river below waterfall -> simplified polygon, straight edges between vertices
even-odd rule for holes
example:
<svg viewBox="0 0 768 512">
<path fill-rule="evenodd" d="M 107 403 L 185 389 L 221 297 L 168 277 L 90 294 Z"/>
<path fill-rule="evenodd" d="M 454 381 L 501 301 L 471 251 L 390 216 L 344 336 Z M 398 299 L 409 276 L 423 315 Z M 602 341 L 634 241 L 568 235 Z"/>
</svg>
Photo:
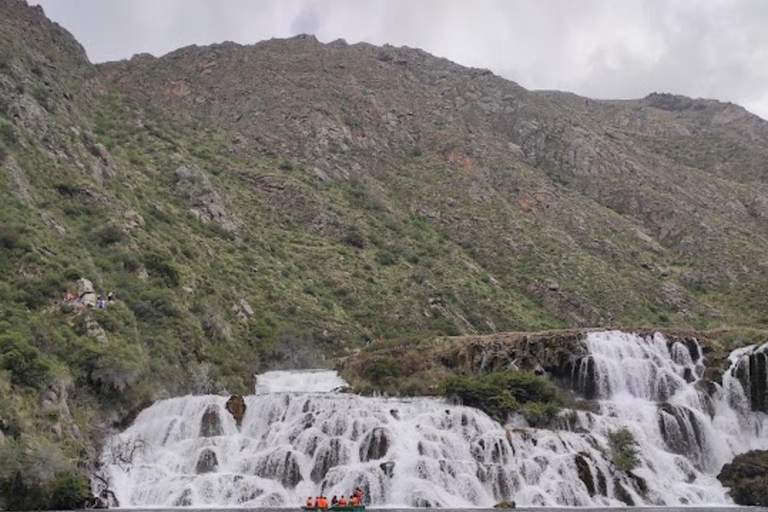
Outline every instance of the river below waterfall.
<svg viewBox="0 0 768 512">
<path fill-rule="evenodd" d="M 519 506 L 558 507 L 725 505 L 731 501 L 715 476 L 723 464 L 747 449 L 768 448 L 768 421 L 765 413 L 752 411 L 749 385 L 750 356 L 766 347 L 740 349 L 731 356 L 731 367 L 717 384 L 702 379 L 707 363 L 697 342 L 670 342 L 661 335 L 644 336 L 613 331 L 589 333 L 583 342 L 585 354 L 574 366 L 572 385 L 575 391 L 594 401 L 592 410 L 566 410 L 554 430 L 527 428 L 518 421 L 503 426 L 478 410 L 431 398 L 404 399 L 365 397 L 339 392 L 344 383 L 334 371 L 270 372 L 259 377 L 254 395 L 245 397 L 246 412 L 239 423 L 226 409 L 227 396 L 185 396 L 158 402 L 140 413 L 131 427 L 108 442 L 102 457 L 104 469 L 100 482 L 106 482 L 121 507 L 295 507 L 322 491 L 327 496 L 347 494 L 357 486 L 363 489 L 367 505 L 391 509 L 400 507 L 487 508 L 502 500 L 514 500 Z M 617 470 L 611 464 L 607 436 L 618 428 L 629 428 L 638 442 L 640 465 L 630 473 Z"/>
</svg>

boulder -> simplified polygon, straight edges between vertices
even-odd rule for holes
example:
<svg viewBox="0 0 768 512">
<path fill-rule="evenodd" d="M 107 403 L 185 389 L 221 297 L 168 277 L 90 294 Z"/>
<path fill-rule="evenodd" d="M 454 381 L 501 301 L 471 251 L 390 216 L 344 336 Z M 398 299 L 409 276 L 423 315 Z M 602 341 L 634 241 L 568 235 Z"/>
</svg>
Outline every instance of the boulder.
<svg viewBox="0 0 768 512">
<path fill-rule="evenodd" d="M 213 450 L 206 448 L 200 454 L 197 461 L 196 466 L 196 473 L 201 474 L 215 472 L 218 468 L 218 460 L 216 454 Z"/>
<path fill-rule="evenodd" d="M 390 441 L 389 432 L 383 428 L 377 427 L 370 431 L 366 436 L 360 446 L 360 461 L 365 462 L 383 458 L 386 454 L 390 445 Z"/>
<path fill-rule="evenodd" d="M 238 428 L 240 428 L 246 411 L 246 406 L 245 401 L 242 395 L 232 395 L 226 403 L 226 408 L 228 412 L 232 415 L 236 422 Z"/>
<path fill-rule="evenodd" d="M 736 456 L 733 461 L 725 465 L 717 477 L 724 486 L 729 488 L 729 494 L 736 504 L 747 506 L 758 506 L 763 507 L 768 506 L 768 450 L 755 450 Z"/>
<path fill-rule="evenodd" d="M 213 437 L 223 435 L 223 429 L 220 416 L 219 415 L 219 409 L 216 405 L 212 404 L 207 407 L 207 408 L 202 417 L 200 429 L 200 436 L 205 437 Z"/>
<path fill-rule="evenodd" d="M 77 300 L 82 306 L 95 307 L 96 305 L 96 294 L 92 282 L 85 278 L 81 278 L 76 283 L 76 290 Z"/>
<path fill-rule="evenodd" d="M 505 501 L 507 500 L 496 503 L 493 508 L 498 509 L 512 509 L 516 508 L 516 503 L 513 501 Z"/>
</svg>

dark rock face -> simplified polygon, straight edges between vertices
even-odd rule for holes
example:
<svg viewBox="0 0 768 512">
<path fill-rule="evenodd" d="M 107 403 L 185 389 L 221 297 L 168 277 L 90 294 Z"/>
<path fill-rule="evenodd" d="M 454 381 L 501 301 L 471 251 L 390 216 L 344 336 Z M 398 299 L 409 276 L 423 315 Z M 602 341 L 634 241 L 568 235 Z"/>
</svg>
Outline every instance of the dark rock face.
<svg viewBox="0 0 768 512">
<path fill-rule="evenodd" d="M 196 473 L 201 474 L 215 472 L 218 468 L 218 460 L 216 454 L 213 450 L 206 448 L 201 452 L 196 465 Z"/>
<path fill-rule="evenodd" d="M 394 461 L 389 461 L 387 462 L 381 463 L 379 466 L 386 476 L 390 478 L 392 477 L 394 473 L 395 463 Z"/>
<path fill-rule="evenodd" d="M 329 443 L 325 444 L 319 448 L 315 459 L 315 463 L 311 472 L 311 478 L 316 484 L 323 480 L 330 469 L 346 462 L 348 458 L 347 451 L 339 438 L 333 438 Z"/>
<path fill-rule="evenodd" d="M 752 411 L 768 412 L 768 353 L 764 350 L 758 350 L 750 354 L 744 355 L 736 368 L 735 375 L 741 383 L 750 401 L 750 407 Z"/>
<path fill-rule="evenodd" d="M 703 426 L 693 410 L 683 406 L 675 406 L 668 403 L 659 404 L 657 415 L 660 432 L 667 446 L 672 452 L 687 456 L 700 470 L 704 467 L 708 458 L 708 452 L 703 431 Z"/>
<path fill-rule="evenodd" d="M 232 395 L 226 403 L 226 408 L 228 412 L 230 412 L 235 420 L 238 428 L 240 428 L 246 411 L 246 406 L 245 401 L 242 395 Z"/>
<path fill-rule="evenodd" d="M 729 488 L 729 493 L 736 504 L 748 506 L 768 506 L 768 450 L 756 450 L 739 455 L 730 463 L 726 464 L 717 477 L 723 485 Z"/>
<path fill-rule="evenodd" d="M 595 483 L 589 463 L 586 458 L 588 454 L 578 453 L 574 458 L 579 478 L 585 485 L 590 496 L 594 496 L 596 492 L 596 488 Z"/>
<path fill-rule="evenodd" d="M 594 359 L 590 356 L 585 356 L 576 362 L 572 375 L 572 387 L 589 400 L 597 399 L 599 394 L 595 364 Z"/>
<path fill-rule="evenodd" d="M 173 506 L 178 507 L 188 507 L 192 505 L 191 493 L 191 489 L 185 489 L 179 497 L 174 501 Z"/>
<path fill-rule="evenodd" d="M 391 443 L 390 440 L 390 434 L 386 429 L 377 427 L 367 434 L 360 446 L 360 460 L 364 462 L 381 459 L 385 456 Z"/>
<path fill-rule="evenodd" d="M 223 435 L 223 428 L 219 414 L 219 407 L 212 404 L 206 410 L 201 419 L 200 434 L 203 437 L 213 437 Z"/>
<path fill-rule="evenodd" d="M 284 453 L 281 451 L 276 451 L 257 462 L 254 473 L 258 476 L 279 481 L 285 487 L 291 489 L 295 488 L 298 483 L 302 481 L 302 477 L 299 464 L 295 453 L 289 451 Z"/>
</svg>

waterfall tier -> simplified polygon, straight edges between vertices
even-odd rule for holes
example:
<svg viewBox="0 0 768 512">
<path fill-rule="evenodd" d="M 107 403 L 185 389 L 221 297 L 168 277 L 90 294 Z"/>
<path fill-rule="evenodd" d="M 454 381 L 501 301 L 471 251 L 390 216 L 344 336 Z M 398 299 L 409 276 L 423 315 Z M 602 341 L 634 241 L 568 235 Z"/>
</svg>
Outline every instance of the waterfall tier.
<svg viewBox="0 0 768 512">
<path fill-rule="evenodd" d="M 753 383 L 765 376 L 765 367 L 753 362 L 763 348 L 750 347 L 733 353 L 721 385 L 702 380 L 705 360 L 697 342 L 671 342 L 660 335 L 645 337 L 617 332 L 598 332 L 585 336 L 585 356 L 574 365 L 573 388 L 594 401 L 592 411 L 564 410 L 558 430 L 504 427 L 477 410 L 430 398 L 408 399 L 374 398 L 331 392 L 346 385 L 335 372 L 271 372 L 259 377 L 256 395 L 245 397 L 246 409 L 240 427 L 226 408 L 227 396 L 189 396 L 160 401 L 142 412 L 129 429 L 111 439 L 102 455 L 108 478 L 122 507 L 212 506 L 296 506 L 311 495 L 347 495 L 356 487 L 362 487 L 367 504 L 394 506 L 488 507 L 501 500 L 514 500 L 520 505 L 562 506 L 667 505 L 729 503 L 725 490 L 713 475 L 738 452 L 768 447 L 766 416 L 760 411 L 765 389 Z M 639 466 L 629 473 L 613 468 L 607 435 L 621 427 L 631 430 L 639 446 Z"/>
</svg>

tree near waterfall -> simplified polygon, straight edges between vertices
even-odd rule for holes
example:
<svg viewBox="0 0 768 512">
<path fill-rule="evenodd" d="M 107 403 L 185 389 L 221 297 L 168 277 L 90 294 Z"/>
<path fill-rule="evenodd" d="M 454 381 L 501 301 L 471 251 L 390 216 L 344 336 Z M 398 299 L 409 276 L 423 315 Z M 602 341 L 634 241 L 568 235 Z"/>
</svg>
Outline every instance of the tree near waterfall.
<svg viewBox="0 0 768 512">
<path fill-rule="evenodd" d="M 622 471 L 630 471 L 636 468 L 640 464 L 638 446 L 634 435 L 626 426 L 608 433 L 608 437 L 609 445 L 612 453 L 611 459 L 615 467 Z"/>
</svg>

